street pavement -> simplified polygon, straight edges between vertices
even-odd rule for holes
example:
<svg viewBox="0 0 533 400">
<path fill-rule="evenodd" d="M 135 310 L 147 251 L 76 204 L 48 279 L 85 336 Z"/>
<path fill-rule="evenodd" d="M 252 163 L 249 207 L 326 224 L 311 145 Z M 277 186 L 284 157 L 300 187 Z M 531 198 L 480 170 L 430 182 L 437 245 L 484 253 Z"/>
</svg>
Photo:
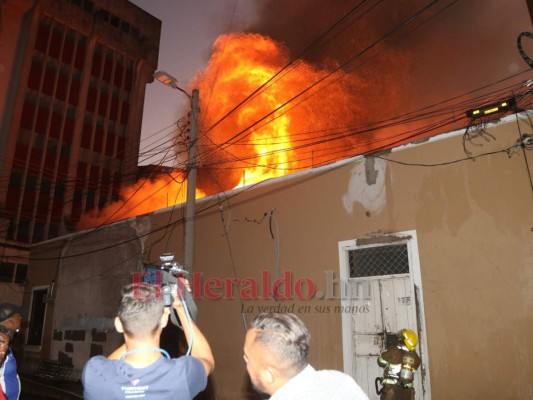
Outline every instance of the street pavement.
<svg viewBox="0 0 533 400">
<path fill-rule="evenodd" d="M 49 399 L 66 400 L 72 400 L 83 399 L 83 388 L 81 384 L 82 383 L 69 381 L 57 382 L 48 382 L 39 380 L 30 376 L 21 376 L 21 381 L 22 391 L 19 400 L 45 400 Z"/>
</svg>

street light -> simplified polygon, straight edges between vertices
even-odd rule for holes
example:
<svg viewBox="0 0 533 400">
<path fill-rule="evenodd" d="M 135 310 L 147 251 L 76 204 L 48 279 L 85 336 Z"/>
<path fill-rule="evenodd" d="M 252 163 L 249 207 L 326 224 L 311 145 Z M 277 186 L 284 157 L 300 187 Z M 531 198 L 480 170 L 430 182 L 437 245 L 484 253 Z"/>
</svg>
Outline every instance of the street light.
<svg viewBox="0 0 533 400">
<path fill-rule="evenodd" d="M 192 98 L 191 97 L 185 90 L 181 89 L 178 85 L 178 80 L 171 75 L 164 71 L 156 71 L 154 74 L 154 78 L 161 82 L 165 85 L 178 90 L 185 94 L 190 100 Z"/>
<path fill-rule="evenodd" d="M 197 129 L 198 131 L 197 119 L 199 111 L 199 93 L 198 89 L 193 89 L 191 96 L 184 90 L 178 86 L 178 80 L 171 75 L 163 71 L 155 71 L 154 78 L 166 85 L 183 93 L 189 98 L 191 110 L 191 119 L 188 150 L 187 181 L 187 191 L 186 206 L 184 226 L 184 258 L 183 262 L 186 269 L 191 273 L 193 272 L 194 232 L 195 212 L 195 200 L 197 168 L 196 162 L 197 152 Z"/>
</svg>

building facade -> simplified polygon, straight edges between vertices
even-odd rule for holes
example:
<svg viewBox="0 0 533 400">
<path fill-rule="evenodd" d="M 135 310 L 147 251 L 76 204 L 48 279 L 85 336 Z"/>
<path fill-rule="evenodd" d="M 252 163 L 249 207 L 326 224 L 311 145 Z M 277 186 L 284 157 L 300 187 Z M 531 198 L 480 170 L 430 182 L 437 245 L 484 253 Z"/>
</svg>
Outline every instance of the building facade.
<svg viewBox="0 0 533 400">
<path fill-rule="evenodd" d="M 145 87 L 150 82 L 157 63 L 161 25 L 160 21 L 126 0 L 8 0 L 0 3 L 0 162 L 1 166 L 0 189 L 0 229 L 5 246 L 0 275 L 20 276 L 27 263 L 19 254 L 14 258 L 12 247 L 35 243 L 73 231 L 82 213 L 101 207 L 117 198 L 121 185 L 135 181 L 138 158 Z"/>
<path fill-rule="evenodd" d="M 398 147 L 384 154 L 357 157 L 196 201 L 194 272 L 189 278 L 199 311 L 198 323 L 212 347 L 217 365 L 206 399 L 252 399 L 242 352 L 247 322 L 263 310 L 292 311 L 306 322 L 312 337 L 310 360 L 314 367 L 343 370 L 352 375 L 372 399 L 377 399 L 373 380 L 383 373 L 375 361 L 392 334 L 405 327 L 419 332 L 422 365 L 416 375 L 417 399 L 521 399 L 533 397 L 533 383 L 528 375 L 533 365 L 533 347 L 528 333 L 533 329 L 533 291 L 532 202 L 531 169 L 533 162 L 530 112 L 511 115 L 481 128 L 494 140 L 469 145 L 470 156 L 465 154 L 463 129 Z M 87 359 L 97 354 L 109 354 L 123 342 L 113 327 L 121 285 L 135 281 L 146 265 L 156 265 L 163 253 L 174 252 L 176 261 L 182 261 L 183 230 L 175 228 L 182 223 L 182 210 L 169 208 L 106 226 L 89 234 L 78 233 L 33 245 L 25 307 L 30 310 L 27 320 L 43 322 L 31 324 L 26 336 L 33 341 L 25 349 L 24 368 L 30 368 L 41 358 L 49 358 L 74 365 L 72 378 L 76 379 Z M 179 329 L 169 325 L 164 331 Z"/>
</svg>

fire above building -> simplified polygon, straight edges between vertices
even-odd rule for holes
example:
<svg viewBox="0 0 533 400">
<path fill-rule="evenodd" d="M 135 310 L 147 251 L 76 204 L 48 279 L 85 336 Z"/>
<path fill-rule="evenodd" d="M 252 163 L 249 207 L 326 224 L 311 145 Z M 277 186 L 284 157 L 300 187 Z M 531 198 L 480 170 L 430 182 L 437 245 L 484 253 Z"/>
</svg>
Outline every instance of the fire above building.
<svg viewBox="0 0 533 400">
<path fill-rule="evenodd" d="M 291 54 L 283 44 L 263 35 L 239 33 L 220 36 L 214 44 L 211 58 L 206 67 L 193 78 L 190 87 L 200 89 L 200 117 L 199 115 L 197 197 L 208 195 L 320 165 L 370 150 L 373 142 L 382 147 L 374 133 L 354 134 L 353 127 L 376 116 L 376 112 L 387 103 L 394 103 L 398 92 L 396 86 L 381 84 L 387 81 L 387 74 L 372 79 L 375 70 L 356 74 L 342 68 L 320 67 L 303 60 L 291 60 Z M 185 174 L 177 172 L 175 177 L 168 175 L 148 182 L 141 180 L 133 187 L 123 191 L 121 201 L 85 216 L 79 225 L 85 228 L 92 227 L 184 202 L 185 196 Z"/>
<path fill-rule="evenodd" d="M 363 142 L 343 133 L 348 128 L 368 119 L 372 113 L 366 109 L 366 100 L 370 95 L 372 84 L 366 76 L 349 73 L 342 69 L 324 69 L 302 60 L 292 60 L 287 47 L 261 34 L 241 34 L 221 35 L 214 44 L 212 56 L 206 68 L 193 79 L 192 86 L 199 88 L 201 109 L 199 141 L 199 178 L 198 185 L 205 193 L 214 193 L 241 185 L 245 185 L 330 162 L 352 154 L 352 149 Z M 395 88 L 383 88 L 390 101 L 394 100 Z M 368 149 L 363 146 L 358 152 L 363 152 Z"/>
</svg>

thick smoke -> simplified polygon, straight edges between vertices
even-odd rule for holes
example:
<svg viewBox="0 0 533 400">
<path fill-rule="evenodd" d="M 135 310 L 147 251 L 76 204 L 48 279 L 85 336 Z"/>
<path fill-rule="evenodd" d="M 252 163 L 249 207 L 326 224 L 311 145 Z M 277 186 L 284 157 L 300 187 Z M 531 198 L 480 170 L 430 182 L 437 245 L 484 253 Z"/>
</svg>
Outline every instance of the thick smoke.
<svg viewBox="0 0 533 400">
<path fill-rule="evenodd" d="M 439 1 L 426 12 L 406 22 L 416 11 L 432 4 L 429 0 L 338 1 L 334 0 L 262 0 L 258 10 L 258 21 L 245 33 L 223 35 L 215 42 L 209 63 L 194 79 L 190 86 L 199 88 L 201 100 L 198 185 L 207 195 L 229 189 L 242 182 L 246 172 L 251 170 L 268 177 L 318 165 L 349 156 L 374 151 L 388 144 L 386 138 L 408 128 L 400 127 L 358 134 L 358 127 L 435 104 L 467 93 L 466 99 L 526 80 L 529 69 L 516 48 L 516 38 L 522 32 L 531 31 L 531 21 L 526 2 L 522 0 L 499 0 Z M 143 213 L 173 204 L 169 199 L 184 191 L 184 186 L 164 180 L 152 182 L 149 187 L 140 183 L 123 191 L 123 200 L 83 220 L 84 227 Z M 227 113 L 291 61 L 298 60 L 253 99 L 224 118 Z M 266 115 L 328 74 L 332 75 L 271 115 Z M 524 51 L 533 56 L 533 40 L 524 40 Z M 149 198 L 142 193 L 158 193 L 150 204 L 132 200 Z M 439 131 L 427 131 L 430 135 L 463 126 L 442 126 Z M 332 142 L 330 135 L 339 135 L 343 128 L 349 134 Z M 162 187 L 174 187 L 170 196 Z M 271 143 L 261 148 L 257 145 L 265 142 Z M 137 203 L 145 205 L 131 208 Z M 428 120 L 418 124 L 430 124 Z"/>
<path fill-rule="evenodd" d="M 380 57 L 370 62 L 372 70 L 382 71 L 396 67 L 397 54 L 408 54 L 411 62 L 406 74 L 399 70 L 396 74 L 396 79 L 406 82 L 404 102 L 413 107 L 428 103 L 434 99 L 446 99 L 494 82 L 527 69 L 517 50 L 516 39 L 521 32 L 532 31 L 532 16 L 525 0 L 476 0 L 460 1 L 450 0 L 440 1 L 433 5 L 431 0 L 335 1 L 311 0 L 264 0 L 259 12 L 260 18 L 251 30 L 271 37 L 286 44 L 292 54 L 300 54 L 317 36 L 357 6 L 362 5 L 347 33 L 332 40 L 331 48 L 317 50 L 308 57 L 312 62 L 340 62 L 370 41 L 383 35 L 395 26 L 403 22 L 416 11 L 431 4 L 427 12 L 406 23 L 403 28 L 387 37 L 385 44 L 389 50 Z M 533 40 L 525 43 L 529 54 L 533 53 Z M 422 24 L 431 14 L 436 16 Z M 363 15 L 361 11 L 371 9 Z"/>
<path fill-rule="evenodd" d="M 436 118 L 405 122 L 403 126 L 370 133 L 361 133 L 364 125 L 440 104 L 448 99 L 457 98 L 465 101 L 527 79 L 528 66 L 522 60 L 516 47 L 516 38 L 520 32 L 532 29 L 525 2 L 518 0 L 503 2 L 496 0 L 447 1 L 433 2 L 426 0 L 386 1 L 264 0 L 258 12 L 259 20 L 248 31 L 253 34 L 260 34 L 277 44 L 274 54 L 264 53 L 259 61 L 275 71 L 282 68 L 288 60 L 301 59 L 299 66 L 284 76 L 283 81 L 290 90 L 302 90 L 330 71 L 337 71 L 333 76 L 323 82 L 317 95 L 305 101 L 287 113 L 291 120 L 288 135 L 293 142 L 310 142 L 320 134 L 328 136 L 332 129 L 343 127 L 355 134 L 333 142 L 325 139 L 323 144 L 300 148 L 293 157 L 300 161 L 299 165 L 292 164 L 288 172 L 402 143 L 393 136 L 410 140 L 408 131 L 425 130 L 425 136 L 464 127 L 438 122 Z M 208 132 L 201 142 L 206 153 L 201 162 L 199 184 L 208 194 L 233 187 L 240 179 L 242 163 L 227 163 L 232 159 L 249 159 L 252 148 L 229 146 L 222 152 L 212 150 L 246 127 L 236 112 L 228 117 L 223 125 Z M 226 75 L 222 59 L 233 58 L 237 64 L 242 53 L 225 52 L 220 38 L 213 48 L 213 55 L 208 66 L 193 82 L 212 98 L 221 97 L 228 101 L 216 107 L 223 113 L 216 113 L 209 107 L 209 114 L 202 115 L 203 132 L 231 107 L 253 91 L 252 87 L 227 94 L 217 80 Z M 438 130 L 424 129 L 435 122 Z M 251 52 L 260 52 L 252 44 L 248 44 Z M 300 68 L 315 71 L 307 76 Z M 298 81 L 301 76 L 306 76 L 305 82 Z M 532 55 L 533 46 L 527 42 Z"/>
</svg>

